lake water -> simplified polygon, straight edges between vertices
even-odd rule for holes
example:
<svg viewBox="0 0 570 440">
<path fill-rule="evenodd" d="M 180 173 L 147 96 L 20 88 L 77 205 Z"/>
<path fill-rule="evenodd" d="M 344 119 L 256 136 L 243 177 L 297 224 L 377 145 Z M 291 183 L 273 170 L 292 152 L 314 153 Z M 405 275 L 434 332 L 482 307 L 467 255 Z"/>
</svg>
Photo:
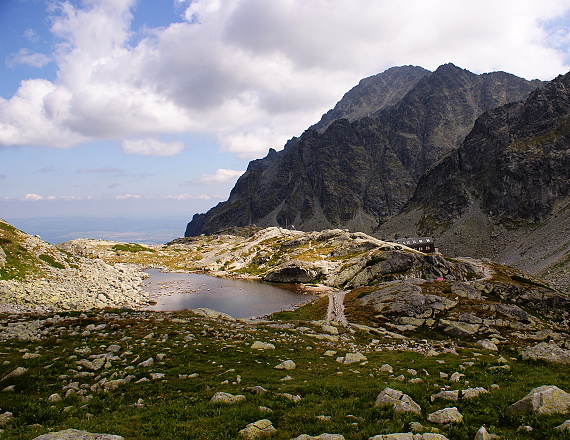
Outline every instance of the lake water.
<svg viewBox="0 0 570 440">
<path fill-rule="evenodd" d="M 279 311 L 292 309 L 317 297 L 311 294 L 303 294 L 296 285 L 278 285 L 252 280 L 240 280 L 221 278 L 201 274 L 189 273 L 174 273 L 162 272 L 156 268 L 145 271 L 151 276 L 145 280 L 145 290 L 155 296 L 157 304 L 147 308 L 151 310 L 162 311 L 170 311 L 200 308 L 208 308 L 228 314 L 236 318 L 247 318 L 264 316 Z"/>
</svg>

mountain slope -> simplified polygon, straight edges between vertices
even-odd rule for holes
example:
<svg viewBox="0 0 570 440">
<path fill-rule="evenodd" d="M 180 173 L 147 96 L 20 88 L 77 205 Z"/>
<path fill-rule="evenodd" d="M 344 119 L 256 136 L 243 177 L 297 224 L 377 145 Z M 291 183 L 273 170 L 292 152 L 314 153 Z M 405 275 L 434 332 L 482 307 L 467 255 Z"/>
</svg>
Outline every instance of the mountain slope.
<svg viewBox="0 0 570 440">
<path fill-rule="evenodd" d="M 435 166 L 421 179 L 416 192 L 405 212 L 381 226 L 381 233 L 390 235 L 405 225 L 408 233 L 418 232 L 438 236 L 438 246 L 448 254 L 490 258 L 557 280 L 559 286 L 568 289 L 570 258 L 570 72 L 531 93 L 526 101 L 507 105 L 490 111 L 480 117 L 460 148 Z"/>
<path fill-rule="evenodd" d="M 245 174 L 237 182 L 228 199 L 206 213 L 197 215 L 188 226 L 185 236 L 214 232 L 228 227 L 255 224 L 262 226 L 280 225 L 285 226 L 295 225 L 299 229 L 314 230 L 336 227 L 372 232 L 378 225 L 401 211 L 411 197 L 422 174 L 449 152 L 458 147 L 478 116 L 486 110 L 514 101 L 524 99 L 538 84 L 501 72 L 477 75 L 447 63 L 430 74 L 420 68 L 403 67 L 391 69 L 357 86 L 312 129 L 307 130 L 300 138 L 294 139 L 280 152 L 271 151 L 266 158 L 251 162 Z M 383 86 L 378 88 L 376 95 L 380 101 L 376 107 L 363 98 L 372 81 Z M 393 88 L 397 92 L 389 94 L 386 88 Z"/>
<path fill-rule="evenodd" d="M 121 264 L 111 266 L 98 259 L 86 258 L 60 249 L 42 240 L 37 236 L 31 236 L 0 219 L 0 313 L 7 311 L 34 311 L 78 309 L 85 310 L 93 308 L 132 306 L 146 304 L 148 301 L 142 289 L 142 279 L 146 275 L 133 266 Z"/>
</svg>

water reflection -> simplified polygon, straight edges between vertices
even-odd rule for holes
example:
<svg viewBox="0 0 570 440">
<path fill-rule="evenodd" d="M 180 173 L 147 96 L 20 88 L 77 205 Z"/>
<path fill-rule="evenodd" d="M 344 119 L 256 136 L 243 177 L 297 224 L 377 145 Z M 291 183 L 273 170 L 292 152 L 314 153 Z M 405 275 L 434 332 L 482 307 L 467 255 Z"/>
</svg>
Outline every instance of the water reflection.
<svg viewBox="0 0 570 440">
<path fill-rule="evenodd" d="M 253 280 L 239 280 L 220 278 L 201 274 L 187 273 L 168 273 L 155 269 L 145 271 L 151 276 L 145 280 L 145 290 L 151 294 L 160 295 L 156 299 L 158 304 L 147 307 L 151 310 L 166 311 L 200 308 L 208 308 L 231 315 L 236 318 L 245 318 L 263 316 L 280 310 L 290 310 L 317 297 L 311 294 L 302 294 L 296 285 L 276 285 Z"/>
</svg>

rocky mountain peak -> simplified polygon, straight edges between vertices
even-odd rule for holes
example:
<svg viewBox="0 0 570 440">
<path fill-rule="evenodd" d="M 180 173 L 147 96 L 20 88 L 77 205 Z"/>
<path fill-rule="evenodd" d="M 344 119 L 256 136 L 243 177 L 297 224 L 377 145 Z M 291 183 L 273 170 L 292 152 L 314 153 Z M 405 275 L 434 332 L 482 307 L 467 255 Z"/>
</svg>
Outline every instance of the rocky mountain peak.
<svg viewBox="0 0 570 440">
<path fill-rule="evenodd" d="M 476 118 L 485 111 L 509 102 L 525 99 L 537 85 L 526 80 L 501 73 L 477 75 L 448 63 L 433 72 L 414 66 L 397 67 L 363 80 L 343 97 L 341 101 L 315 125 L 300 136 L 289 141 L 283 151 L 268 154 L 266 158 L 253 161 L 233 189 L 228 201 L 220 204 L 204 215 L 197 216 L 188 226 L 186 236 L 214 232 L 228 227 L 255 224 L 262 226 L 289 225 L 305 230 L 339 227 L 370 232 L 387 219 L 400 212 L 412 196 L 421 177 L 433 164 L 458 147 L 471 129 Z"/>
</svg>

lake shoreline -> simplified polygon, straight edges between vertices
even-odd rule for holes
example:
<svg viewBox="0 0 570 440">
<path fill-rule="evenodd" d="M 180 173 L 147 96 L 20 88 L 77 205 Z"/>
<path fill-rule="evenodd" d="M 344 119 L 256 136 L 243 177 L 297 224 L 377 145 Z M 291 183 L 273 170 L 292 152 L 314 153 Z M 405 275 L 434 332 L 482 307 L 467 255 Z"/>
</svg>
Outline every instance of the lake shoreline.
<svg viewBox="0 0 570 440">
<path fill-rule="evenodd" d="M 173 311 L 186 309 L 207 308 L 228 314 L 237 318 L 247 318 L 267 316 L 273 313 L 285 310 L 293 310 L 312 300 L 317 299 L 330 293 L 332 289 L 325 286 L 315 285 L 287 284 L 265 282 L 257 277 L 225 276 L 226 274 L 219 272 L 214 273 L 206 271 L 171 271 L 160 268 L 150 268 L 145 270 L 146 277 L 143 288 L 148 298 L 152 300 L 152 304 L 142 308 L 153 311 Z"/>
</svg>

